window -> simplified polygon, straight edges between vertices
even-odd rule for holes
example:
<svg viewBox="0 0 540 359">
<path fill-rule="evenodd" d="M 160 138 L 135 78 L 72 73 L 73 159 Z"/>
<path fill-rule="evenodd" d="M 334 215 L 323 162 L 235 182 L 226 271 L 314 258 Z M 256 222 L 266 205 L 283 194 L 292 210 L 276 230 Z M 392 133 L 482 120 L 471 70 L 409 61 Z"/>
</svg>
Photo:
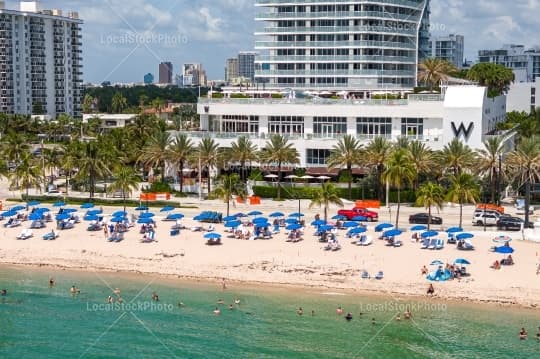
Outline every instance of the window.
<svg viewBox="0 0 540 359">
<path fill-rule="evenodd" d="M 324 165 L 326 164 L 326 160 L 330 155 L 331 150 L 325 149 L 307 149 L 306 152 L 306 160 L 307 164 L 316 165 Z"/>
<path fill-rule="evenodd" d="M 423 118 L 402 118 L 401 125 L 401 135 L 408 137 L 418 138 L 423 136 Z"/>
<path fill-rule="evenodd" d="M 227 115 L 223 115 L 221 123 L 221 132 L 232 133 L 258 133 L 259 127 L 259 116 Z"/>
<path fill-rule="evenodd" d="M 337 134 L 347 134 L 347 119 L 344 117 L 315 117 L 313 121 L 313 126 L 314 134 L 319 135 L 323 137 L 333 137 Z"/>
<path fill-rule="evenodd" d="M 296 116 L 270 116 L 268 123 L 269 133 L 276 134 L 302 135 L 303 135 L 304 131 L 304 118 Z"/>
<path fill-rule="evenodd" d="M 392 118 L 357 118 L 357 134 L 361 136 L 374 137 L 382 136 L 385 137 L 391 137 L 392 127 Z"/>
</svg>

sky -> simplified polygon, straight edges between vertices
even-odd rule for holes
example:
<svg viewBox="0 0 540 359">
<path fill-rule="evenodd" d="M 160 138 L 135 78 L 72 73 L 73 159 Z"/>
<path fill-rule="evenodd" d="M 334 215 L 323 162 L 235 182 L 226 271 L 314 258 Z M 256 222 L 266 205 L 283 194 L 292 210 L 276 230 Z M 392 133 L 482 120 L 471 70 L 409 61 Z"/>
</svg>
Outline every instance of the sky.
<svg viewBox="0 0 540 359">
<path fill-rule="evenodd" d="M 225 59 L 236 56 L 238 51 L 253 51 L 255 39 L 253 32 L 262 26 L 254 21 L 255 14 L 262 11 L 254 6 L 255 0 L 75 0 L 68 1 L 44 0 L 40 3 L 44 9 L 58 8 L 64 11 L 77 11 L 84 21 L 83 34 L 84 82 L 100 83 L 104 81 L 119 82 L 142 82 L 144 74 L 151 72 L 157 78 L 159 61 L 172 61 L 174 73 L 178 73 L 182 63 L 200 62 L 207 71 L 208 79 L 223 79 Z M 503 44 L 514 43 L 522 44 L 528 47 L 540 44 L 538 36 L 540 32 L 540 0 L 431 0 L 431 19 L 432 35 L 455 33 L 465 35 L 465 58 L 476 60 L 478 49 L 500 48 Z M 7 8 L 18 9 L 18 2 L 6 1 Z"/>
</svg>

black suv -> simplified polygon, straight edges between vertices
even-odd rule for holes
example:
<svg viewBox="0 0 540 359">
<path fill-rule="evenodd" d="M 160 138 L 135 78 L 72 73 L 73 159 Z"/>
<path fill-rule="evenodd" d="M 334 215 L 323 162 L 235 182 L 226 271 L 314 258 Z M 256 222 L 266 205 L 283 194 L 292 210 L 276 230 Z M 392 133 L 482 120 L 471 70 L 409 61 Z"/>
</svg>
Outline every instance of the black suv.
<svg viewBox="0 0 540 359">
<path fill-rule="evenodd" d="M 497 229 L 502 230 L 513 230 L 517 231 L 521 230 L 522 226 L 524 222 L 522 218 L 516 217 L 502 216 L 497 222 Z M 529 228 L 533 228 L 533 224 L 529 222 Z"/>
<path fill-rule="evenodd" d="M 412 224 L 428 224 L 429 215 L 426 213 L 416 213 L 418 214 L 410 215 L 409 218 L 409 223 Z M 432 214 L 431 219 L 431 224 L 438 225 L 442 225 L 443 221 L 441 217 L 433 216 Z"/>
</svg>

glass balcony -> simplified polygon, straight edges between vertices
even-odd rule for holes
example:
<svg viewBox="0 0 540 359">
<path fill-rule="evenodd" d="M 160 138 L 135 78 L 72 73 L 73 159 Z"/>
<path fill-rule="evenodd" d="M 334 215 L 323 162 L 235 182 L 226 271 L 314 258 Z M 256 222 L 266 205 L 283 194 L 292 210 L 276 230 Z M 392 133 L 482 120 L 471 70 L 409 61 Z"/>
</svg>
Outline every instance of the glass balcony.
<svg viewBox="0 0 540 359">
<path fill-rule="evenodd" d="M 399 42 L 381 41 L 321 41 L 306 42 L 284 41 L 255 41 L 255 49 L 291 48 L 315 48 L 319 47 L 336 48 L 378 48 L 376 49 L 385 48 L 392 49 L 396 48 L 401 49 L 416 49 L 416 45 L 414 42 L 408 43 Z"/>
<path fill-rule="evenodd" d="M 401 27 L 397 28 L 390 26 L 354 26 L 340 27 L 329 26 L 327 27 L 267 27 L 263 29 L 263 32 L 256 32 L 255 35 L 264 35 L 288 33 L 296 34 L 299 33 L 305 33 L 309 34 L 316 33 L 331 33 L 329 34 L 343 33 L 347 34 L 354 33 L 392 33 L 402 35 L 407 35 L 416 36 L 417 32 L 416 25 L 408 28 Z"/>
<path fill-rule="evenodd" d="M 415 70 L 263 70 L 257 71 L 256 75 L 261 77 L 268 76 L 315 76 L 313 77 L 322 76 L 374 76 L 381 77 L 390 76 L 415 77 Z"/>
<path fill-rule="evenodd" d="M 311 63 L 322 62 L 326 63 L 339 62 L 353 62 L 357 63 L 368 62 L 401 63 L 405 63 L 416 64 L 416 57 L 412 56 L 408 57 L 392 56 L 378 56 L 356 55 L 349 55 L 339 56 L 340 55 L 330 56 L 272 56 L 266 55 L 257 57 L 255 63 Z"/>
<path fill-rule="evenodd" d="M 417 23 L 419 21 L 420 13 L 412 14 L 402 14 L 390 12 L 376 11 L 344 11 L 342 12 L 335 11 L 331 12 L 271 12 L 256 14 L 255 20 L 260 21 L 265 21 L 281 19 L 298 19 L 302 20 L 309 19 L 338 19 L 342 20 L 346 19 L 375 18 L 395 20 L 399 20 L 405 22 Z"/>
<path fill-rule="evenodd" d="M 334 2 L 327 0 L 255 0 L 255 5 L 260 7 L 263 6 L 271 6 L 288 4 L 293 5 L 307 5 L 314 4 L 327 3 L 334 4 Z M 418 1 L 410 0 L 377 0 L 377 3 L 396 5 L 418 9 L 422 8 L 424 4 L 424 0 L 416 0 Z"/>
</svg>

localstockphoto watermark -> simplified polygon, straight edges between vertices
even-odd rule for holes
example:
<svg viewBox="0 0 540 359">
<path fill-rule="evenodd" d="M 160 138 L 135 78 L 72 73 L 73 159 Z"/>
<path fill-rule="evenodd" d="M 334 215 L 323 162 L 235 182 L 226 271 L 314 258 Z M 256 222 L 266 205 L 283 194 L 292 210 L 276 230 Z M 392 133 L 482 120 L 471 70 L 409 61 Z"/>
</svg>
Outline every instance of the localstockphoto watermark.
<svg viewBox="0 0 540 359">
<path fill-rule="evenodd" d="M 171 304 L 146 301 L 141 301 L 140 302 L 122 303 L 118 302 L 112 303 L 87 303 L 87 311 L 92 312 L 172 312 L 175 307 Z"/>
<path fill-rule="evenodd" d="M 143 33 L 128 32 L 121 34 L 102 34 L 100 38 L 100 43 L 104 45 L 142 45 L 140 46 L 149 45 L 166 45 L 166 46 L 187 44 L 188 40 L 188 36 L 181 34 L 153 33 Z"/>
<path fill-rule="evenodd" d="M 448 308 L 447 304 L 443 303 L 423 302 L 412 302 L 410 303 L 394 301 L 385 301 L 387 302 L 371 303 L 365 303 L 361 304 L 360 310 L 367 313 L 372 312 L 385 312 L 402 313 L 408 311 L 413 312 L 446 312 Z"/>
</svg>

